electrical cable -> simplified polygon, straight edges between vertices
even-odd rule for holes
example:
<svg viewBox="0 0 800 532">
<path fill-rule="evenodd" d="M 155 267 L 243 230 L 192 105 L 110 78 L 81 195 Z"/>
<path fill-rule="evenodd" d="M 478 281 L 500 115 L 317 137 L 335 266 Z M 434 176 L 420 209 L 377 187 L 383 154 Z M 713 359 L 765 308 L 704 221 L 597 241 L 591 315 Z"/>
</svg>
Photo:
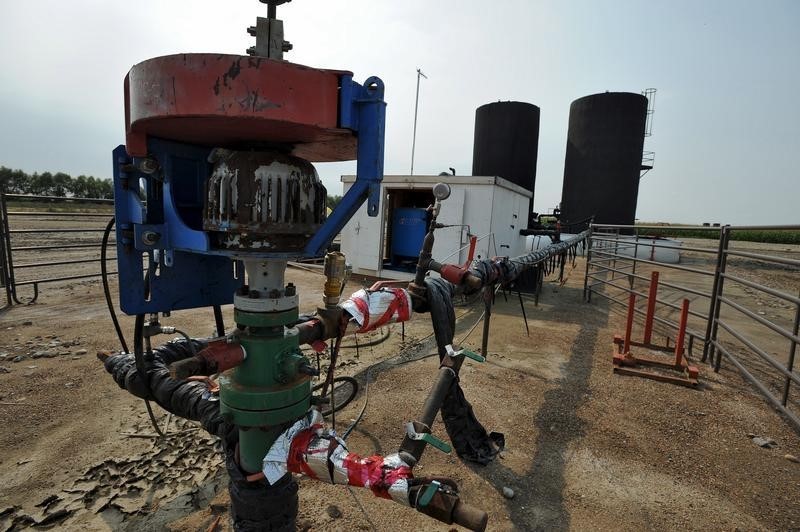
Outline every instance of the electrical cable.
<svg viewBox="0 0 800 532">
<path fill-rule="evenodd" d="M 127 344 L 120 326 L 112 300 L 109 287 L 107 265 L 107 250 L 110 233 L 115 223 L 115 217 L 112 216 L 109 221 L 104 231 L 101 243 L 100 256 L 101 280 L 105 298 L 110 316 L 123 351 L 125 353 L 129 352 Z"/>
<path fill-rule="evenodd" d="M 144 320 L 144 314 L 138 314 L 135 319 L 134 346 L 134 355 L 137 371 L 141 380 L 149 388 L 150 387 L 149 376 L 146 370 L 146 362 L 144 358 L 143 347 L 143 340 L 146 345 L 148 358 L 152 359 L 152 352 L 149 337 L 145 338 L 143 334 Z M 147 412 L 154 430 L 160 438 L 165 438 L 165 434 L 161 430 L 156 419 L 149 398 L 144 399 Z"/>
<path fill-rule="evenodd" d="M 102 237 L 100 253 L 101 280 L 106 304 L 123 352 L 128 354 L 129 348 L 121 329 L 111 297 L 108 279 L 107 262 L 107 250 L 110 233 L 115 223 L 115 217 L 112 216 L 106 226 Z M 144 321 L 144 314 L 136 315 L 134 329 L 134 356 L 137 370 L 143 382 L 147 384 L 147 377 L 146 366 L 142 351 L 142 333 Z M 159 438 L 165 436 L 159 427 L 149 400 L 144 398 L 146 409 L 152 425 Z M 188 336 L 181 333 L 189 340 Z M 190 340 L 190 345 L 194 347 Z"/>
<path fill-rule="evenodd" d="M 215 320 L 215 324 L 217 332 L 217 336 L 221 337 L 225 336 L 225 330 L 224 321 L 220 305 L 213 305 L 213 312 Z"/>
<path fill-rule="evenodd" d="M 174 332 L 182 336 L 187 342 L 188 343 L 193 356 L 197 356 L 197 351 L 193 341 L 192 340 L 186 333 L 176 328 Z"/>
<path fill-rule="evenodd" d="M 360 343 L 356 340 L 356 344 L 344 344 L 340 346 L 340 349 L 357 349 L 360 347 L 370 347 L 378 345 L 388 340 L 391 335 L 391 327 L 386 327 L 386 332 L 380 337 L 376 339 L 368 341 L 369 342 Z M 357 333 L 353 333 L 354 338 Z M 382 326 L 381 330 L 385 329 Z"/>
<path fill-rule="evenodd" d="M 365 383 L 364 402 L 360 411 L 357 417 L 343 433 L 341 437 L 345 441 L 350 434 L 362 419 L 364 415 L 368 405 L 369 395 L 369 383 L 370 377 L 369 372 L 366 373 Z"/>
</svg>

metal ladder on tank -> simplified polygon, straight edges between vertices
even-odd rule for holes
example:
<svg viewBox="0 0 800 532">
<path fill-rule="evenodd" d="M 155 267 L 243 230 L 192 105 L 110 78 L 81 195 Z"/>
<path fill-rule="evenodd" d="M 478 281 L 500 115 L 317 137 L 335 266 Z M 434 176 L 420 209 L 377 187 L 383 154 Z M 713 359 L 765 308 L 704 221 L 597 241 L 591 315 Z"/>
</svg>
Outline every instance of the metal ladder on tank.
<svg viewBox="0 0 800 532">
<path fill-rule="evenodd" d="M 647 98 L 647 105 L 645 129 L 644 136 L 646 141 L 647 137 L 652 136 L 652 129 L 656 89 L 654 88 L 646 88 L 641 94 Z M 642 160 L 640 170 L 640 179 L 646 175 L 649 171 L 653 169 L 654 165 L 655 152 L 644 150 L 642 156 Z"/>
</svg>

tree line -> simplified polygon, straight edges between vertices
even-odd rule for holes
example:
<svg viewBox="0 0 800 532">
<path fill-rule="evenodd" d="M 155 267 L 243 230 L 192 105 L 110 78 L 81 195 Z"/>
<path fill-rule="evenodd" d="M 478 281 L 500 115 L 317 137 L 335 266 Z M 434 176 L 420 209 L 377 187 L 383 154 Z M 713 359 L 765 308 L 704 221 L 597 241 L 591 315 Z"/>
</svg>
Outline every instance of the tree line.
<svg viewBox="0 0 800 532">
<path fill-rule="evenodd" d="M 8 168 L 0 165 L 0 191 L 11 194 L 27 194 L 48 196 L 67 197 L 99 198 L 108 199 L 113 198 L 113 185 L 110 180 L 82 175 L 74 177 L 62 172 L 53 173 L 47 172 L 29 174 L 21 170 Z"/>
</svg>

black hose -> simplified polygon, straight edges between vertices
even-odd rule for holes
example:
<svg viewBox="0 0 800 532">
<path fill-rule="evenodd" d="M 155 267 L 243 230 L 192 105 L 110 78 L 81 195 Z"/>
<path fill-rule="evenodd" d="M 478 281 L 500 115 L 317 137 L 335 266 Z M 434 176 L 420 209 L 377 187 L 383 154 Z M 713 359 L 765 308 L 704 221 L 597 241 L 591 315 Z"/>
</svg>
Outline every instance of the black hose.
<svg viewBox="0 0 800 532">
<path fill-rule="evenodd" d="M 221 337 L 225 336 L 225 330 L 224 321 L 220 305 L 213 305 L 213 311 L 217 333 L 217 337 Z"/>
<path fill-rule="evenodd" d="M 134 356 L 135 364 L 140 379 L 146 387 L 149 383 L 147 372 L 147 367 L 144 359 L 143 332 L 145 314 L 139 314 L 135 316 L 134 329 L 134 348 L 133 352 Z"/>
<path fill-rule="evenodd" d="M 368 405 L 369 395 L 369 383 L 370 377 L 369 373 L 366 374 L 365 385 L 364 402 L 360 411 L 356 419 L 352 421 L 351 425 L 343 432 L 341 436 L 342 440 L 346 440 L 350 434 L 362 420 L 365 413 Z"/>
<path fill-rule="evenodd" d="M 465 397 L 456 375 L 440 406 L 440 411 L 449 437 L 459 457 L 465 460 L 485 465 L 491 461 L 504 445 L 504 438 L 502 434 L 494 432 L 488 433 L 476 417 L 472 407 Z M 428 305 L 440 360 L 446 356 L 446 346 L 453 343 L 455 330 L 455 313 L 453 302 L 455 287 L 450 283 L 442 279 L 426 278 L 425 282 Z"/>
<path fill-rule="evenodd" d="M 146 362 L 144 359 L 143 337 L 144 315 L 139 313 L 135 318 L 134 333 L 134 358 L 136 371 L 145 390 L 147 390 L 147 395 L 143 398 L 149 418 L 154 430 L 160 438 L 166 437 L 159 426 L 154 414 L 149 398 L 153 394 L 150 390 L 150 385 Z M 149 340 L 148 342 L 148 356 L 150 353 Z"/>
<path fill-rule="evenodd" d="M 187 342 L 188 343 L 191 350 L 193 356 L 197 356 L 197 351 L 193 341 L 192 340 L 186 333 L 178 329 L 175 329 L 175 333 L 176 333 L 182 336 Z M 224 327 L 223 329 L 223 336 L 224 334 Z"/>
<path fill-rule="evenodd" d="M 107 225 L 104 232 L 101 244 L 100 257 L 101 279 L 105 298 L 110 316 L 123 351 L 124 352 L 129 352 L 127 344 L 120 326 L 112 300 L 108 281 L 107 260 L 107 250 L 110 233 L 115 223 L 115 217 L 112 216 Z"/>
</svg>

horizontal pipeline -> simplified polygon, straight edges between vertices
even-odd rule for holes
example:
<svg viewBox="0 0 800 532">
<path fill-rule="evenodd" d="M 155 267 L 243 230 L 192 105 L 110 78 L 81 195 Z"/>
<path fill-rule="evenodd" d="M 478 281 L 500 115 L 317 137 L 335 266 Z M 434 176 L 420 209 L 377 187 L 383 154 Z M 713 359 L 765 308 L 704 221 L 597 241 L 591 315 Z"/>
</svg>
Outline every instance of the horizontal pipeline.
<svg viewBox="0 0 800 532">
<path fill-rule="evenodd" d="M 728 250 L 724 252 L 730 256 L 734 256 L 759 260 L 763 261 L 783 264 L 800 268 L 800 260 L 786 258 L 747 252 Z"/>
<path fill-rule="evenodd" d="M 680 266 L 675 264 L 663 263 L 660 262 L 637 258 L 636 261 L 646 264 L 649 264 L 665 268 L 674 269 L 702 275 L 713 276 L 716 274 L 712 271 L 701 270 L 684 266 Z M 604 251 L 597 250 L 596 248 L 592 248 L 592 254 L 599 254 L 603 256 L 614 257 L 620 257 L 612 253 L 608 253 Z"/>
<path fill-rule="evenodd" d="M 14 270 L 29 268 L 46 267 L 63 265 L 87 263 L 98 262 L 102 260 L 99 258 L 94 258 L 90 259 L 83 259 L 71 260 L 48 262 L 33 263 L 17 265 L 16 263 L 14 266 Z M 109 260 L 114 260 L 116 257 L 108 257 Z"/>
<path fill-rule="evenodd" d="M 4 194 L 6 199 L 38 201 L 45 200 L 56 203 L 64 202 L 65 203 L 90 203 L 107 204 L 114 205 L 114 199 L 88 198 L 67 197 L 53 196 L 44 196 L 20 194 Z"/>
<path fill-rule="evenodd" d="M 81 228 L 75 229 L 59 229 L 47 228 L 45 229 L 24 229 L 10 230 L 9 233 L 14 234 L 32 234 L 55 233 L 70 233 L 93 232 L 99 232 L 101 233 L 105 231 L 105 229 L 99 228 L 89 228 L 85 229 Z"/>
<path fill-rule="evenodd" d="M 107 219 L 114 215 L 112 213 L 84 213 L 64 212 L 60 213 L 58 212 L 36 211 L 10 211 L 6 213 L 9 216 L 36 217 L 69 217 L 78 218 L 87 217 L 85 218 L 94 217 L 102 217 Z"/>
<path fill-rule="evenodd" d="M 733 363 L 744 377 L 759 390 L 766 399 L 776 408 L 790 419 L 795 426 L 797 430 L 800 430 L 800 417 L 783 406 L 779 400 L 756 378 L 718 341 L 712 341 L 713 345 L 729 360 Z"/>
<path fill-rule="evenodd" d="M 749 317 L 753 319 L 789 340 L 795 343 L 800 343 L 800 337 L 797 336 L 768 320 L 726 297 L 719 296 L 718 300 L 723 302 Z"/>
<path fill-rule="evenodd" d="M 800 376 L 793 371 L 789 371 L 771 356 L 730 326 L 721 320 L 717 320 L 717 324 L 756 354 L 763 360 L 771 365 L 786 377 L 798 384 L 800 384 Z"/>
<path fill-rule="evenodd" d="M 676 230 L 680 231 L 685 230 L 699 230 L 720 232 L 721 227 L 697 226 L 682 226 L 678 227 L 674 226 L 642 225 L 621 225 L 599 224 L 593 224 L 590 226 L 594 229 L 602 228 L 621 229 L 647 229 L 670 230 Z"/>
<path fill-rule="evenodd" d="M 643 299 L 648 299 L 648 294 L 636 291 L 609 281 L 596 277 L 590 273 L 589 277 L 603 284 L 608 285 L 623 291 L 624 292 L 634 294 Z M 670 308 L 680 311 L 682 307 L 678 305 L 659 298 L 655 298 L 656 302 Z M 696 311 L 690 309 L 688 312 L 689 315 L 702 319 L 707 319 L 707 314 L 702 314 Z M 597 284 L 592 284 L 592 287 L 597 286 Z"/>
<path fill-rule="evenodd" d="M 613 243 L 618 242 L 624 242 L 626 246 L 633 247 L 637 244 L 640 249 L 657 248 L 661 248 L 676 251 L 688 251 L 713 254 L 718 254 L 718 247 L 710 248 L 705 248 L 686 246 L 672 246 L 652 243 L 642 240 L 632 242 L 624 239 L 606 239 L 593 236 L 592 239 L 593 242 L 598 241 Z M 604 247 L 600 249 L 608 249 L 608 247 Z"/>
<path fill-rule="evenodd" d="M 594 271 L 598 273 L 610 272 L 614 272 L 628 277 L 632 277 L 649 283 L 651 279 L 648 277 L 630 272 L 626 270 L 622 270 L 600 265 L 599 266 L 592 260 L 589 266 L 597 266 Z M 701 291 L 684 286 L 668 282 L 661 279 L 659 281 L 659 287 L 667 287 L 675 290 L 708 298 L 712 297 L 710 293 Z"/>
<path fill-rule="evenodd" d="M 622 302 L 602 292 L 600 292 L 590 289 L 595 285 L 590 285 L 589 288 L 593 294 L 600 296 L 627 309 L 628 302 Z M 678 329 L 679 325 L 677 322 L 657 316 L 653 316 L 654 321 L 672 329 Z M 704 333 L 693 330 L 687 327 L 686 331 L 691 336 L 698 339 L 698 341 L 705 341 Z M 634 308 L 635 313 L 646 317 L 646 311 Z"/>
<path fill-rule="evenodd" d="M 28 246 L 12 247 L 10 251 L 23 251 L 46 250 L 50 250 L 59 249 L 57 250 L 68 249 L 82 248 L 93 247 L 99 247 L 101 243 L 96 241 L 95 243 L 83 244 L 56 245 L 50 246 Z M 110 241 L 108 245 L 116 244 L 116 241 Z"/>
<path fill-rule="evenodd" d="M 72 280 L 83 279 L 87 278 L 98 277 L 102 274 L 98 273 L 92 273 L 94 274 L 89 274 L 51 278 L 33 280 L 18 282 L 13 283 L 15 286 L 32 285 L 63 281 Z M 113 275 L 117 274 L 117 271 L 108 272 L 107 276 L 108 275 Z"/>
<path fill-rule="evenodd" d="M 800 305 L 800 298 L 775 289 L 752 282 L 726 272 L 720 272 L 721 276 L 732 281 L 752 288 L 774 296 L 781 299 Z"/>
</svg>

